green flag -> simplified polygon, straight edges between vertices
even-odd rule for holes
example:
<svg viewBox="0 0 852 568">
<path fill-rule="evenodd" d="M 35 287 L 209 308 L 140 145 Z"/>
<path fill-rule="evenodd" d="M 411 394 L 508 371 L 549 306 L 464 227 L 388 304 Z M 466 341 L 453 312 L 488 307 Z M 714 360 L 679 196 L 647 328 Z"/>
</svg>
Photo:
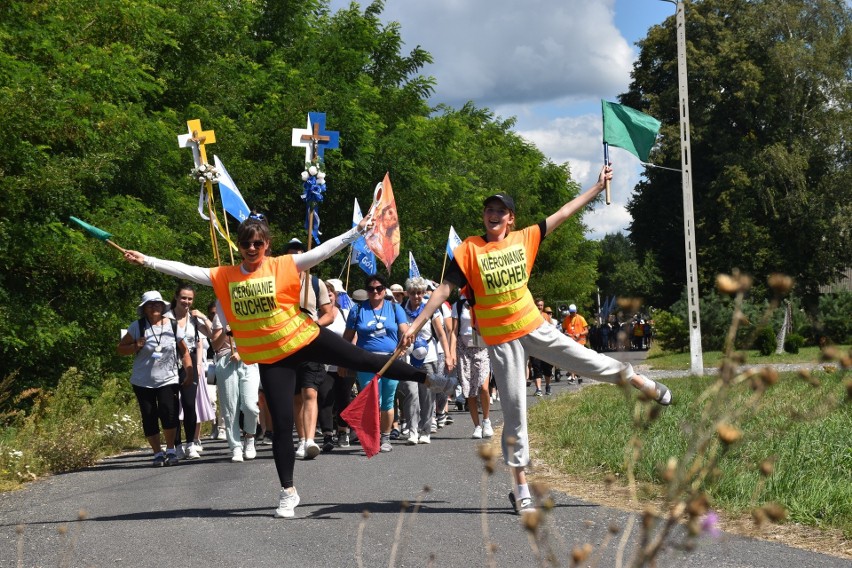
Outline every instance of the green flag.
<svg viewBox="0 0 852 568">
<path fill-rule="evenodd" d="M 650 151 L 654 144 L 661 125 L 657 119 L 634 109 L 626 106 L 602 100 L 603 128 L 603 143 L 624 149 L 635 155 L 643 162 L 648 161 Z"/>
<path fill-rule="evenodd" d="M 102 241 L 107 241 L 113 235 L 85 222 L 78 218 L 70 215 L 69 219 L 81 227 L 91 236 Z"/>
</svg>

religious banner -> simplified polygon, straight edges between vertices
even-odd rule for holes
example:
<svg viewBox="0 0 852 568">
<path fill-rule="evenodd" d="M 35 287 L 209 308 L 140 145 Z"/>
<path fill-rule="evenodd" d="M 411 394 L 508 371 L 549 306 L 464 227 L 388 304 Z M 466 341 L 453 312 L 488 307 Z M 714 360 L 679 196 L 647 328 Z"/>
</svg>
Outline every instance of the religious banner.
<svg viewBox="0 0 852 568">
<path fill-rule="evenodd" d="M 250 210 L 241 193 L 218 156 L 214 154 L 214 163 L 216 168 L 219 173 L 218 182 L 220 197 L 224 210 L 238 221 L 241 222 L 248 218 Z"/>
<path fill-rule="evenodd" d="M 367 233 L 366 238 L 369 247 L 385 265 L 389 274 L 393 261 L 399 256 L 401 240 L 399 222 L 395 200 L 389 174 L 386 173 L 383 181 L 375 193 L 374 203 L 371 209 L 374 221 L 374 227 Z"/>
<path fill-rule="evenodd" d="M 308 250 L 314 242 L 320 244 L 319 234 L 321 234 L 319 229 L 320 221 L 318 210 L 319 204 L 323 203 L 326 186 L 326 173 L 322 170 L 324 150 L 329 149 L 335 149 L 339 147 L 339 132 L 325 130 L 326 113 L 309 112 L 306 129 L 292 129 L 292 145 L 296 147 L 305 146 L 305 157 L 306 171 L 302 171 L 303 192 L 301 197 L 306 204 L 306 214 L 305 227 L 308 233 Z"/>
</svg>

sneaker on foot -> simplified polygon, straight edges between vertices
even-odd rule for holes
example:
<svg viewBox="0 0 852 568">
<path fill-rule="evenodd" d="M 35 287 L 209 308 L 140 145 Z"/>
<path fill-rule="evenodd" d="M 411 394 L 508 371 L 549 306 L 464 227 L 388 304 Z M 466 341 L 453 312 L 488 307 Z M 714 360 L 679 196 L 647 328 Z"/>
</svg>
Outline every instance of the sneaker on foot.
<svg viewBox="0 0 852 568">
<path fill-rule="evenodd" d="M 267 431 L 264 435 L 260 442 L 262 446 L 263 445 L 272 445 L 273 441 L 273 436 L 271 431 Z"/>
<path fill-rule="evenodd" d="M 175 452 L 166 452 L 165 466 L 174 466 L 179 464 L 179 460 Z"/>
<path fill-rule="evenodd" d="M 381 443 L 380 448 L 380 452 L 384 453 L 391 452 L 393 449 L 392 445 L 390 444 L 389 440 L 386 440 Z"/>
<path fill-rule="evenodd" d="M 185 459 L 192 460 L 199 459 L 200 455 L 194 443 L 189 443 L 185 451 Z"/>
<path fill-rule="evenodd" d="M 454 424 L 454 420 L 452 416 L 448 413 L 447 412 L 446 417 L 445 425 L 449 426 L 450 425 Z"/>
<path fill-rule="evenodd" d="M 448 396 L 454 391 L 457 385 L 457 381 L 455 377 L 442 374 L 437 374 L 433 375 L 429 374 L 427 381 L 427 386 L 429 390 L 435 393 L 442 393 Z"/>
<path fill-rule="evenodd" d="M 230 461 L 236 463 L 243 462 L 243 451 L 241 447 L 235 447 L 232 451 L 232 455 Z"/>
<path fill-rule="evenodd" d="M 333 438 L 331 434 L 326 434 L 323 438 L 323 443 L 321 448 L 323 453 L 329 453 L 334 450 L 335 445 L 333 441 Z"/>
<path fill-rule="evenodd" d="M 474 429 L 473 433 L 471 437 L 473 439 L 482 439 L 483 435 L 483 430 L 481 425 L 477 425 Z"/>
<path fill-rule="evenodd" d="M 164 467 L 166 463 L 166 459 L 165 455 L 161 452 L 154 455 L 152 466 L 155 467 Z"/>
<path fill-rule="evenodd" d="M 512 503 L 513 508 L 517 514 L 521 515 L 535 511 L 535 507 L 531 498 L 524 498 L 517 500 L 513 492 L 509 492 L 509 498 L 511 505 Z"/>
<path fill-rule="evenodd" d="M 393 428 L 390 433 L 390 439 L 393 440 L 397 440 L 399 439 L 401 434 L 399 429 L 395 428 Z"/>
<path fill-rule="evenodd" d="M 406 442 L 407 445 L 415 445 L 418 443 L 419 437 L 417 433 L 418 432 L 411 431 L 408 438 Z"/>
<path fill-rule="evenodd" d="M 670 389 L 661 383 L 654 381 L 656 396 L 654 399 L 655 401 L 664 406 L 670 405 L 672 401 L 672 395 Z"/>
<path fill-rule="evenodd" d="M 338 435 L 338 442 L 337 442 L 340 447 L 350 447 L 350 437 L 349 433 L 341 432 Z"/>
<path fill-rule="evenodd" d="M 536 389 L 534 393 L 534 396 L 540 397 L 543 396 L 541 389 Z"/>
<path fill-rule="evenodd" d="M 281 488 L 279 496 L 279 504 L 274 514 L 274 517 L 279 518 L 290 518 L 294 517 L 294 511 L 300 502 L 300 498 L 294 487 L 292 489 L 292 493 L 287 489 Z"/>
<path fill-rule="evenodd" d="M 312 438 L 305 442 L 304 450 L 305 454 L 304 459 L 307 460 L 311 460 L 318 456 L 321 451 L 321 449 Z"/>
<path fill-rule="evenodd" d="M 306 454 L 306 450 L 305 446 L 306 442 L 305 440 L 300 440 L 297 447 L 295 451 L 295 459 L 305 459 Z"/>
<path fill-rule="evenodd" d="M 255 437 L 250 437 L 245 439 L 244 446 L 244 456 L 246 460 L 251 460 L 256 458 Z"/>
<path fill-rule="evenodd" d="M 488 438 L 492 437 L 494 432 L 490 419 L 485 418 L 482 422 L 482 434 L 484 438 Z"/>
<path fill-rule="evenodd" d="M 421 433 L 418 440 L 418 444 L 429 444 L 431 443 L 430 434 L 428 433 Z"/>
<path fill-rule="evenodd" d="M 549 387 L 548 386 L 545 390 L 545 395 L 547 396 L 551 396 L 552 394 L 551 388 Z"/>
<path fill-rule="evenodd" d="M 430 433 L 436 433 L 438 429 L 437 422 L 436 418 L 433 418 L 431 424 L 430 429 Z"/>
<path fill-rule="evenodd" d="M 441 429 L 442 428 L 447 425 L 447 415 L 446 413 L 442 413 L 437 415 L 436 420 L 437 428 Z"/>
<path fill-rule="evenodd" d="M 578 384 L 582 384 L 583 382 L 583 378 L 581 377 L 577 377 L 577 382 Z"/>
<path fill-rule="evenodd" d="M 201 441 L 194 441 L 193 444 L 197 452 L 200 454 L 203 452 L 203 448 L 200 442 Z"/>
<path fill-rule="evenodd" d="M 183 445 L 184 444 L 176 444 L 175 447 L 174 452 L 176 456 L 176 459 L 180 460 L 185 459 L 186 455 Z"/>
</svg>

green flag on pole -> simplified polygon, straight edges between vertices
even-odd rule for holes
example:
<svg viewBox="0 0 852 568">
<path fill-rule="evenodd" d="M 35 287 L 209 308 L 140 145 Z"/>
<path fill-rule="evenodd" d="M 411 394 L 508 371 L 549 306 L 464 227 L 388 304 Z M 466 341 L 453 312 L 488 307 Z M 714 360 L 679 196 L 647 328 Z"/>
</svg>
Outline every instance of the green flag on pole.
<svg viewBox="0 0 852 568">
<path fill-rule="evenodd" d="M 634 109 L 626 106 L 602 100 L 603 128 L 603 143 L 624 149 L 635 155 L 643 162 L 648 162 L 650 151 L 654 144 L 661 125 L 657 119 Z"/>
<path fill-rule="evenodd" d="M 113 235 L 85 222 L 78 218 L 70 215 L 69 219 L 81 227 L 91 236 L 99 240 L 104 241 L 108 240 Z"/>
<path fill-rule="evenodd" d="M 111 234 L 85 222 L 78 218 L 73 216 L 69 216 L 70 220 L 78 225 L 86 231 L 91 236 L 106 243 L 124 253 L 126 250 L 109 239 L 113 236 Z"/>
</svg>

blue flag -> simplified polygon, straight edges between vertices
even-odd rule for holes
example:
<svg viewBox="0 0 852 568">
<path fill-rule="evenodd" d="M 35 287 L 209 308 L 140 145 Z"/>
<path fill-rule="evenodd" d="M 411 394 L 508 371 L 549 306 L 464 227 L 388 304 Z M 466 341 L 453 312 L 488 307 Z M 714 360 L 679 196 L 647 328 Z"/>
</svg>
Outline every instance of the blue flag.
<svg viewBox="0 0 852 568">
<path fill-rule="evenodd" d="M 240 222 L 244 221 L 250 215 L 250 210 L 232 178 L 228 173 L 218 156 L 214 155 L 214 163 L 215 167 L 219 172 L 218 184 L 223 207 L 227 213 Z"/>
<path fill-rule="evenodd" d="M 447 254 L 450 259 L 454 259 L 453 250 L 459 246 L 463 242 L 453 227 L 451 226 L 449 231 L 449 235 L 446 250 Z"/>
<path fill-rule="evenodd" d="M 365 237 L 361 236 L 353 245 L 352 263 L 357 265 L 368 275 L 376 274 L 376 261 L 374 253 L 368 247 Z M 352 227 L 359 223 L 363 216 L 356 198 L 354 203 Z"/>
<path fill-rule="evenodd" d="M 409 278 L 420 277 L 421 275 L 411 251 L 409 251 Z"/>
</svg>

